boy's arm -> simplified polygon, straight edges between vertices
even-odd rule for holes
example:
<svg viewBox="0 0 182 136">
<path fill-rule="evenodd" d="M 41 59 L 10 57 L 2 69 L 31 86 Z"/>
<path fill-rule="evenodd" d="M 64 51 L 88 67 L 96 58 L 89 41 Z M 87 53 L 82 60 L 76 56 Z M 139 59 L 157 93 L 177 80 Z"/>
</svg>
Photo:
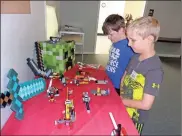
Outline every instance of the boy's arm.
<svg viewBox="0 0 182 136">
<path fill-rule="evenodd" d="M 156 95 L 157 97 L 159 90 L 159 89 L 163 79 L 163 71 L 159 70 L 153 70 L 155 71 L 151 71 L 146 75 L 144 91 L 144 95 L 142 100 L 136 100 L 122 99 L 124 105 L 128 107 L 139 109 L 145 110 L 149 110 L 152 106 Z"/>
<path fill-rule="evenodd" d="M 144 100 L 138 101 L 140 100 L 136 100 L 124 99 L 122 100 L 124 105 L 128 107 L 139 109 L 144 110 L 150 110 L 150 108 L 151 108 L 155 98 L 155 96 L 151 95 L 145 93 L 143 99 Z"/>
</svg>

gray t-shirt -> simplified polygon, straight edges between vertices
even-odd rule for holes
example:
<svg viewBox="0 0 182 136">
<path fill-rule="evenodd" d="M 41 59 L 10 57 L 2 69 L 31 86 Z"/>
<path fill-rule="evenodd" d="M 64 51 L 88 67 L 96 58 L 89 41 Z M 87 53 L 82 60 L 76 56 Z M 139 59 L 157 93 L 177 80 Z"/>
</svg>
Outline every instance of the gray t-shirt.
<svg viewBox="0 0 182 136">
<path fill-rule="evenodd" d="M 156 55 L 145 60 L 141 61 L 139 61 L 139 55 L 137 54 L 133 56 L 126 70 L 127 72 L 123 82 L 123 90 L 121 90 L 121 96 L 124 98 L 135 100 L 141 100 L 143 99 L 143 95 L 144 93 L 156 96 L 158 95 L 160 86 L 163 79 L 163 71 L 161 62 L 158 56 Z M 141 110 L 127 107 L 127 110 L 131 118 L 135 120 L 135 121 L 139 123 L 143 123 L 147 120 L 148 116 L 148 111 L 144 110 Z"/>
</svg>

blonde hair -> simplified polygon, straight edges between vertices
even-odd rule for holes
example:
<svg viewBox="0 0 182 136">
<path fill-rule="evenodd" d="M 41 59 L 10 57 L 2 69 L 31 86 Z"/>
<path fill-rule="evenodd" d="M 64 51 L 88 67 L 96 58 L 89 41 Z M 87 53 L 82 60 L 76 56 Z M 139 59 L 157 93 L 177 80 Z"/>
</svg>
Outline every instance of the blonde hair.
<svg viewBox="0 0 182 136">
<path fill-rule="evenodd" d="M 141 17 L 137 19 L 136 19 L 130 23 L 127 27 L 127 31 L 132 30 L 130 31 L 135 31 L 137 34 L 143 38 L 145 38 L 151 35 L 154 37 L 154 41 L 155 43 L 158 39 L 160 31 L 160 24 L 158 20 L 153 17 L 149 16 L 147 17 Z"/>
</svg>

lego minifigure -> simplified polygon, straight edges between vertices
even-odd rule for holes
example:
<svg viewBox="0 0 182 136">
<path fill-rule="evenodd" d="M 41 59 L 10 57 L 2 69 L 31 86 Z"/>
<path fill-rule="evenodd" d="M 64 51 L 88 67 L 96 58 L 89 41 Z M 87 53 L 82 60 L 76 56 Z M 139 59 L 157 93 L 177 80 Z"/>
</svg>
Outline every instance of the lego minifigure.
<svg viewBox="0 0 182 136">
<path fill-rule="evenodd" d="M 74 80 L 74 85 L 75 83 L 78 87 L 79 85 L 79 80 L 75 79 Z"/>
<path fill-rule="evenodd" d="M 50 102 L 54 102 L 56 100 L 54 99 L 55 95 L 54 92 L 50 92 L 49 94 L 50 98 L 49 100 Z"/>
<path fill-rule="evenodd" d="M 89 108 L 90 97 L 88 96 L 88 92 L 83 92 L 83 98 L 82 98 L 84 103 L 86 104 L 87 112 L 90 113 L 90 106 Z"/>
<path fill-rule="evenodd" d="M 59 96 L 59 90 L 57 88 L 53 87 L 52 88 L 52 83 L 53 79 L 51 79 L 49 83 L 48 89 L 47 90 L 47 94 L 49 98 L 50 96 L 50 100 L 48 101 L 53 102 L 55 101 L 54 97 L 57 96 Z"/>
<path fill-rule="evenodd" d="M 57 88 L 53 87 L 50 87 L 49 90 L 48 94 L 50 98 L 50 100 L 48 101 L 54 102 L 55 100 L 55 96 L 59 96 L 59 92 Z"/>
<path fill-rule="evenodd" d="M 63 76 L 65 75 L 61 75 L 59 79 L 60 79 L 61 83 L 65 86 L 67 85 L 67 82 L 65 77 Z"/>
</svg>

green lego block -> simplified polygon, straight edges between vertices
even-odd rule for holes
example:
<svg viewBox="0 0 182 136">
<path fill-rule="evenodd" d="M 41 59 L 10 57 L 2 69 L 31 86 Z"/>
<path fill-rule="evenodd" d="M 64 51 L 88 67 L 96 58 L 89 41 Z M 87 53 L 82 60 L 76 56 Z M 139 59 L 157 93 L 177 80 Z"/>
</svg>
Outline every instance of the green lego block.
<svg viewBox="0 0 182 136">
<path fill-rule="evenodd" d="M 63 40 L 59 40 L 61 41 L 54 42 L 54 43 L 50 41 L 40 42 L 39 43 L 40 47 L 42 51 L 42 55 L 44 67 L 50 69 L 54 70 L 52 71 L 54 72 L 62 74 L 66 71 L 68 70 L 68 65 L 73 66 L 75 59 L 75 42 L 73 41 L 67 42 Z"/>
</svg>

